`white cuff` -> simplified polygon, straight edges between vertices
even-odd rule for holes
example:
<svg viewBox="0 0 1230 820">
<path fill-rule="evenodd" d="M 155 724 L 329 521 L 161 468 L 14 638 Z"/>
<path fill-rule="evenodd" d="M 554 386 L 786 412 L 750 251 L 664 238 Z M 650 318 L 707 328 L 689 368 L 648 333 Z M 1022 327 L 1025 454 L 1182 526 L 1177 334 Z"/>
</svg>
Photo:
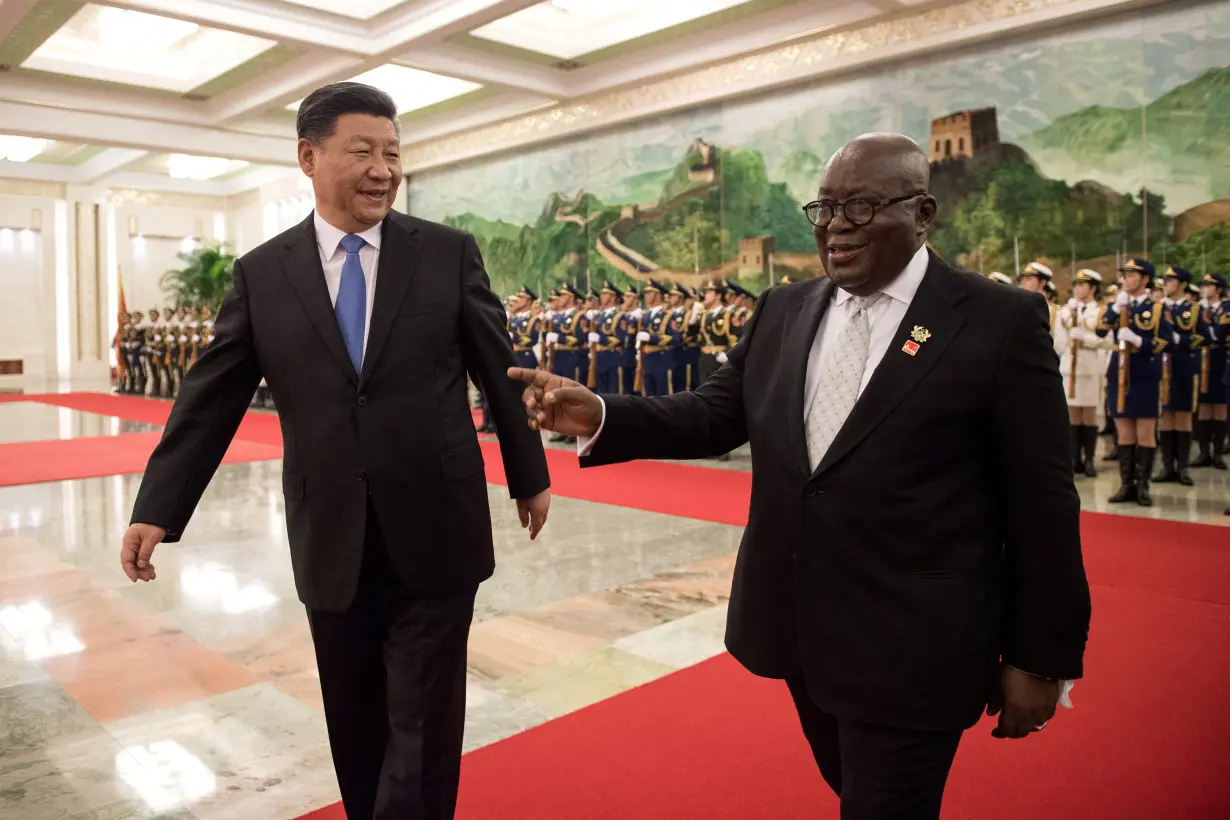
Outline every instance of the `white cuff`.
<svg viewBox="0 0 1230 820">
<path fill-rule="evenodd" d="M 1061 689 L 1058 701 L 1058 705 L 1066 709 L 1070 709 L 1074 708 L 1069 695 L 1074 686 L 1075 681 L 1071 680 L 1060 680 Z"/>
<path fill-rule="evenodd" d="M 601 395 L 597 395 L 602 407 L 602 418 L 598 429 L 592 437 L 588 436 L 579 436 L 577 440 L 578 457 L 581 458 L 589 455 L 594 445 L 601 436 L 605 423 L 606 410 L 605 403 Z"/>
</svg>

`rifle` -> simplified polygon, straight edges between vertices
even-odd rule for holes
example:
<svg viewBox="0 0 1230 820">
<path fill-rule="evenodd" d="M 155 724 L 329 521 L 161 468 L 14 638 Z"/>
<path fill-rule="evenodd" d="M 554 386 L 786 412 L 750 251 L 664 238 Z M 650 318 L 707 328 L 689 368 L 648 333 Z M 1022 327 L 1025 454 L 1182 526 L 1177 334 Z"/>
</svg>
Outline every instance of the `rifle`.
<svg viewBox="0 0 1230 820">
<path fill-rule="evenodd" d="M 1072 339 L 1070 346 L 1070 366 L 1068 396 L 1069 399 L 1074 399 L 1076 395 L 1077 359 L 1080 346 L 1078 339 Z M 1073 328 L 1079 323 L 1079 310 L 1071 312 L 1073 319 Z"/>
<path fill-rule="evenodd" d="M 1131 347 L 1126 340 L 1120 339 L 1118 353 L 1117 411 L 1121 414 L 1126 412 L 1126 401 L 1130 383 L 1130 355 Z M 1130 319 L 1131 303 L 1129 302 L 1121 311 L 1119 317 L 1119 330 L 1127 329 Z"/>
<path fill-rule="evenodd" d="M 589 352 L 589 364 L 586 385 L 589 389 L 596 389 L 597 351 L 597 343 L 591 341 L 588 346 Z M 591 325 L 590 330 L 595 330 L 598 325 L 596 323 Z"/>
<path fill-rule="evenodd" d="M 1210 346 L 1204 346 L 1201 351 L 1200 384 L 1200 392 L 1207 393 L 1209 389 L 1209 378 L 1211 351 Z M 1211 326 L 1213 321 L 1211 313 L 1207 308 L 1201 311 L 1203 322 Z M 1210 345 L 1212 341 L 1210 337 Z"/>
</svg>

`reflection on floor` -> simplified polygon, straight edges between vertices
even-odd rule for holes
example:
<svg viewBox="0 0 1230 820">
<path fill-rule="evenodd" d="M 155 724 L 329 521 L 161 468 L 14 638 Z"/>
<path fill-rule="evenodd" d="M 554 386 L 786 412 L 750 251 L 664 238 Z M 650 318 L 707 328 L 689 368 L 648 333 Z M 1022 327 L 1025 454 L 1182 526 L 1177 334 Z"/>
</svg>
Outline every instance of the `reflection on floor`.
<svg viewBox="0 0 1230 820">
<path fill-rule="evenodd" d="M 290 818 L 336 800 L 310 638 L 289 570 L 278 461 L 224 466 L 203 500 L 183 543 L 157 551 L 158 582 L 131 586 L 117 569 L 117 549 L 140 477 L 124 476 L 0 488 L 0 815 L 7 820 L 158 818 Z M 556 497 L 549 526 L 538 542 L 528 543 L 502 488 L 490 487 L 499 570 L 481 590 L 471 644 L 466 748 L 476 748 L 720 653 L 729 581 L 740 532 L 736 527 Z M 0 443 L 143 432 L 150 427 L 70 410 L 20 403 L 0 406 Z M 1196 487 L 1157 486 L 1154 508 L 1114 507 L 1115 512 L 1219 523 L 1230 495 L 1227 473 L 1201 469 Z M 1117 481 L 1107 470 L 1099 479 L 1078 481 L 1085 508 L 1106 511 Z M 749 469 L 748 453 L 741 449 L 727 462 L 705 462 L 710 467 Z"/>
</svg>

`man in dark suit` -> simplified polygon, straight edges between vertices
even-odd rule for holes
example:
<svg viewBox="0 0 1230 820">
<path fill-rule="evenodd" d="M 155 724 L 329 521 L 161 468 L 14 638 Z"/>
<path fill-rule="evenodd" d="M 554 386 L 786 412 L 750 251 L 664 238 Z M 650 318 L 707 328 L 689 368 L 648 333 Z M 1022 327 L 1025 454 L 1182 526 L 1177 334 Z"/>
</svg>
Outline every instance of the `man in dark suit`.
<svg viewBox="0 0 1230 820">
<path fill-rule="evenodd" d="M 243 256 L 233 267 L 234 286 L 217 315 L 214 340 L 187 375 L 162 438 L 149 463 L 122 546 L 121 564 L 132 581 L 156 578 L 150 559 L 156 543 L 178 541 L 244 415 L 250 398 L 264 376 L 277 404 L 284 443 L 283 482 L 291 557 L 297 589 L 308 610 L 334 762 L 347 815 L 353 820 L 453 817 L 456 800 L 465 705 L 466 647 L 477 585 L 494 571 L 493 546 L 483 461 L 466 395 L 468 370 L 481 381 L 501 431 L 500 446 L 511 496 L 532 539 L 547 520 L 549 479 L 539 434 L 525 428 L 519 392 L 504 376 L 515 362 L 500 301 L 492 292 L 472 236 L 391 211 L 402 176 L 396 110 L 388 95 L 369 86 L 342 82 L 310 93 L 298 110 L 299 163 L 314 186 L 316 210 L 307 220 Z"/>
<path fill-rule="evenodd" d="M 828 162 L 816 201 L 805 206 L 828 277 L 768 290 L 726 364 L 694 392 L 655 399 L 596 395 L 543 373 L 514 369 L 509 375 L 524 381 L 531 426 L 578 435 L 585 466 L 645 458 L 710 458 L 751 441 L 753 479 L 749 516 L 735 571 L 726 636 L 727 647 L 752 673 L 786 680 L 821 773 L 842 799 L 842 818 L 934 818 L 939 814 L 944 784 L 962 732 L 977 721 L 982 710 L 999 715 L 996 737 L 1022 738 L 1043 729 L 1065 691 L 1065 679 L 1079 678 L 1091 610 L 1082 560 L 1065 399 L 1042 298 L 953 269 L 924 247 L 936 213 L 925 154 L 902 135 L 875 134 L 849 142 Z"/>
</svg>

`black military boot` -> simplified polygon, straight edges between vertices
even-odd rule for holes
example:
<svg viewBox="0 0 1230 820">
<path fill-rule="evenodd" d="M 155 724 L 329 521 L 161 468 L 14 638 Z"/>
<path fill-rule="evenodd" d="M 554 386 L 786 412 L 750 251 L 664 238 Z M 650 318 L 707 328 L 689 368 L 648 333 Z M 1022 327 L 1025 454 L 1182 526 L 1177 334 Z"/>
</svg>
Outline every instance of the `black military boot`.
<svg viewBox="0 0 1230 820">
<path fill-rule="evenodd" d="M 1190 458 L 1192 435 L 1191 431 L 1175 431 L 1175 463 L 1178 483 L 1184 486 L 1193 486 L 1194 482 L 1188 468 Z"/>
<path fill-rule="evenodd" d="M 1139 505 L 1147 507 L 1152 506 L 1153 502 L 1149 490 L 1149 481 L 1157 448 L 1137 446 L 1137 489 L 1136 500 Z"/>
<path fill-rule="evenodd" d="M 1226 434 L 1227 420 L 1214 420 L 1209 422 L 1211 432 L 1210 439 L 1210 453 L 1212 466 L 1216 469 L 1227 470 L 1228 466 L 1222 451 L 1222 443 Z"/>
<path fill-rule="evenodd" d="M 1119 455 L 1120 449 L 1118 439 L 1117 428 L 1112 430 L 1111 435 L 1112 441 L 1112 445 L 1109 449 L 1107 455 L 1103 457 L 1103 461 L 1113 462 L 1119 460 Z"/>
<path fill-rule="evenodd" d="M 1088 477 L 1096 477 L 1098 474 L 1095 464 L 1098 439 L 1099 439 L 1099 432 L 1096 425 L 1087 425 L 1082 427 L 1084 458 L 1084 474 Z"/>
<path fill-rule="evenodd" d="M 1163 430 L 1158 433 L 1161 455 L 1161 467 L 1158 473 L 1151 478 L 1154 483 L 1172 483 L 1178 481 L 1178 475 L 1175 465 L 1176 430 Z"/>
<path fill-rule="evenodd" d="M 1082 435 L 1083 427 L 1076 425 L 1070 425 L 1071 432 L 1073 459 L 1073 470 L 1074 474 L 1083 474 L 1084 470 L 1084 461 L 1082 451 L 1083 440 Z"/>
<path fill-rule="evenodd" d="M 1123 445 L 1118 448 L 1118 458 L 1121 481 L 1121 488 L 1109 499 L 1109 503 L 1123 503 L 1137 500 L 1137 488 L 1136 465 L 1137 458 L 1134 445 Z"/>
<path fill-rule="evenodd" d="M 1190 465 L 1194 468 L 1212 467 L 1211 446 L 1211 421 L 1198 419 L 1193 422 L 1194 432 L 1194 438 L 1197 450 L 1197 457 Z"/>
</svg>

